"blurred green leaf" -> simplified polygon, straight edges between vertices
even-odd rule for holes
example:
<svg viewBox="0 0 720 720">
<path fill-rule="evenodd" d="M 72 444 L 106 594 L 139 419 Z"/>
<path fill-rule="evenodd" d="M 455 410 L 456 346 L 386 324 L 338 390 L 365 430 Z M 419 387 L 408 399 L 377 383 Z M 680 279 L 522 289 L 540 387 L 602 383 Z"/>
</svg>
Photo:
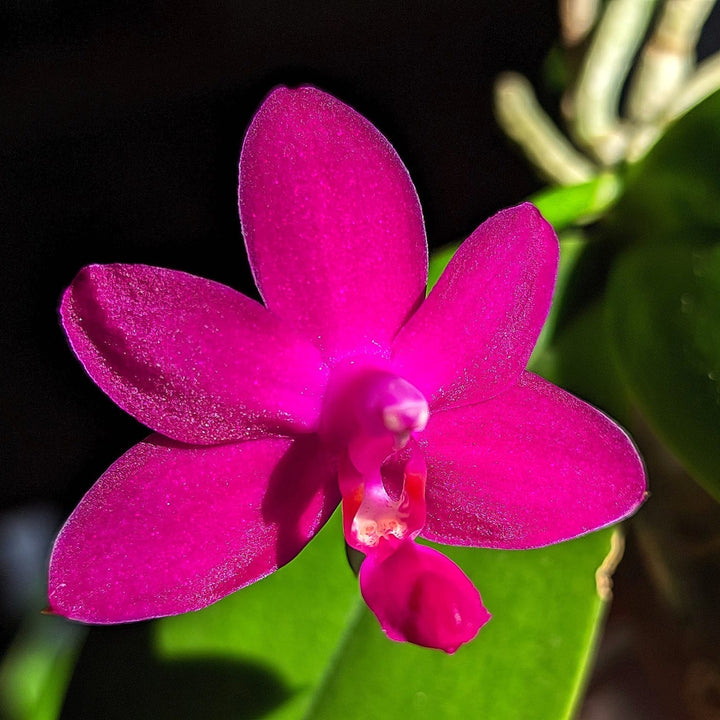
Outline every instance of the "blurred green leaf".
<svg viewBox="0 0 720 720">
<path fill-rule="evenodd" d="M 556 186 L 547 188 L 537 193 L 529 199 L 540 211 L 547 221 L 551 223 L 558 233 L 576 223 L 584 223 L 594 219 L 605 213 L 618 199 L 622 191 L 622 183 L 618 176 L 608 172 L 600 175 L 587 182 L 571 186 Z"/>
<path fill-rule="evenodd" d="M 616 175 L 606 173 L 588 182 L 572 186 L 557 186 L 546 188 L 527 200 L 534 204 L 558 234 L 575 223 L 593 218 L 607 210 L 619 196 L 622 188 L 621 182 Z M 430 256 L 427 293 L 431 290 L 458 248 L 459 242 L 438 249 Z M 578 239 L 578 234 L 572 233 L 573 239 Z"/>
<path fill-rule="evenodd" d="M 86 628 L 68 622 L 62 618 L 41 615 L 36 612 L 23 626 L 10 647 L 0 666 L 0 716 L 8 720 L 53 720 L 58 717 L 78 653 L 86 634 Z"/>
<path fill-rule="evenodd" d="M 690 473 L 716 498 L 720 498 L 720 245 L 694 248 L 680 245 L 675 247 L 643 247 L 634 249 L 621 256 L 611 277 L 608 292 L 608 307 L 612 346 L 624 379 L 647 420 L 675 453 Z"/>
<path fill-rule="evenodd" d="M 610 346 L 605 307 L 603 300 L 597 300 L 585 307 L 560 328 L 532 370 L 606 412 L 626 426 L 630 423 L 630 405 L 627 391 L 616 367 Z"/>
<path fill-rule="evenodd" d="M 665 133 L 645 158 L 628 169 L 625 192 L 611 215 L 611 233 L 627 242 L 678 243 L 696 244 L 707 241 L 716 242 L 720 233 L 720 164 L 716 150 L 720 144 L 720 92 L 716 92 L 677 121 Z"/>
<path fill-rule="evenodd" d="M 560 249 L 558 270 L 552 303 L 548 316 L 539 336 L 528 364 L 528 369 L 551 379 L 543 373 L 547 363 L 552 339 L 556 333 L 559 319 L 563 311 L 563 303 L 567 287 L 576 266 L 586 246 L 586 241 L 582 233 L 576 230 L 569 230 L 560 234 Z"/>
</svg>

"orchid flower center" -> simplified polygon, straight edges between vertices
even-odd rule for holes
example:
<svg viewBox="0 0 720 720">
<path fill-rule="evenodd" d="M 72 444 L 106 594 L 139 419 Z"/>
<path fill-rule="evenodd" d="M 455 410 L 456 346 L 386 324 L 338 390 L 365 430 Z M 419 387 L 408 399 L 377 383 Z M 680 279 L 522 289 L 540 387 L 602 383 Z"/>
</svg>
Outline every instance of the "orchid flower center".
<svg viewBox="0 0 720 720">
<path fill-rule="evenodd" d="M 351 361 L 347 366 L 337 369 L 329 388 L 321 432 L 338 453 L 338 478 L 342 501 L 343 525 L 346 544 L 365 555 L 359 570 L 360 589 L 364 598 L 389 638 L 453 652 L 463 643 L 473 638 L 489 617 L 473 584 L 452 561 L 434 549 L 414 542 L 427 522 L 425 492 L 427 469 L 423 451 L 413 436 L 425 429 L 429 419 L 428 403 L 420 391 L 406 380 L 382 368 L 355 367 Z"/>
<path fill-rule="evenodd" d="M 351 377 L 336 396 L 335 415 L 342 408 L 341 425 L 344 429 L 339 474 L 340 491 L 343 497 L 343 512 L 345 536 L 348 544 L 366 554 L 372 553 L 379 557 L 390 555 L 401 541 L 415 538 L 425 524 L 425 490 L 426 468 L 422 454 L 411 440 L 414 433 L 424 431 L 429 418 L 429 405 L 420 391 L 404 379 L 384 370 L 370 369 Z M 382 466 L 391 457 L 402 452 L 404 461 L 402 491 L 396 500 L 389 495 L 383 481 Z"/>
</svg>

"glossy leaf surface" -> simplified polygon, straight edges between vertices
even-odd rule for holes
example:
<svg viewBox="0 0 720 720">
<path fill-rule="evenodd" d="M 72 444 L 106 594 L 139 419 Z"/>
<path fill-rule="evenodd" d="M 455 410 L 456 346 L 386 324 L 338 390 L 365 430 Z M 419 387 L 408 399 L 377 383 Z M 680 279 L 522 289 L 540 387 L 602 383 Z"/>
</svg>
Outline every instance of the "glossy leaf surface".
<svg viewBox="0 0 720 720">
<path fill-rule="evenodd" d="M 648 247 L 636 249 L 621 257 L 611 278 L 608 293 L 610 332 L 613 347 L 624 379 L 647 420 L 678 456 L 688 470 L 712 494 L 720 500 L 720 444 L 717 437 L 720 424 L 720 245 L 695 248 L 680 245 L 676 247 Z"/>
<path fill-rule="evenodd" d="M 359 597 L 357 586 L 340 550 L 340 530 L 333 521 L 290 567 L 202 612 L 159 621 L 155 626 L 157 654 L 166 663 L 220 657 L 269 669 L 286 696 L 277 695 L 278 704 L 257 718 L 357 718 L 408 715 L 419 718 L 491 717 L 500 720 L 525 716 L 551 720 L 569 717 L 581 687 L 604 605 L 597 593 L 594 573 L 609 551 L 611 531 L 607 530 L 558 546 L 527 552 L 443 548 L 479 587 L 494 617 L 477 639 L 452 655 L 389 641 Z"/>
<path fill-rule="evenodd" d="M 717 159 L 717 148 L 720 141 L 720 92 L 716 92 L 677 121 L 671 126 L 643 160 L 630 168 L 623 197 L 609 218 L 611 235 L 629 243 L 678 244 L 696 245 L 700 242 L 716 242 L 720 228 L 720 164 Z"/>
</svg>

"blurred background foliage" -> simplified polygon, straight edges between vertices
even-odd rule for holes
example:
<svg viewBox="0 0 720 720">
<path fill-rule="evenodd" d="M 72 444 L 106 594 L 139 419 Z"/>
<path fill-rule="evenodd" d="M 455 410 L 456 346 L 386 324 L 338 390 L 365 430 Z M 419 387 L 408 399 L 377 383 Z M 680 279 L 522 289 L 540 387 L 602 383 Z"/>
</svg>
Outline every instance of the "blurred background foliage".
<svg viewBox="0 0 720 720">
<path fill-rule="evenodd" d="M 9 720 L 68 718 L 254 718 L 466 717 L 690 720 L 720 717 L 720 195 L 720 175 L 719 12 L 709 0 L 650 0 L 410 3 L 220 2 L 34 0 L 1 6 L 0 218 L 3 231 L 3 428 L 0 532 L 1 620 L 0 711 Z M 423 204 L 436 278 L 461 239 L 498 208 L 532 198 L 561 235 L 561 267 L 554 307 L 530 368 L 597 405 L 627 426 L 647 460 L 652 496 L 638 515 L 623 526 L 543 550 L 508 552 L 455 549 L 452 554 L 478 586 L 495 619 L 453 657 L 387 641 L 360 601 L 335 518 L 293 564 L 200 613 L 134 625 L 90 629 L 38 614 L 44 605 L 46 561 L 54 532 L 97 475 L 146 432 L 101 395 L 69 352 L 55 320 L 56 300 L 80 266 L 93 262 L 142 262 L 187 270 L 254 293 L 236 217 L 236 164 L 244 131 L 258 104 L 274 84 L 314 83 L 356 107 L 387 135 L 411 171 Z"/>
</svg>

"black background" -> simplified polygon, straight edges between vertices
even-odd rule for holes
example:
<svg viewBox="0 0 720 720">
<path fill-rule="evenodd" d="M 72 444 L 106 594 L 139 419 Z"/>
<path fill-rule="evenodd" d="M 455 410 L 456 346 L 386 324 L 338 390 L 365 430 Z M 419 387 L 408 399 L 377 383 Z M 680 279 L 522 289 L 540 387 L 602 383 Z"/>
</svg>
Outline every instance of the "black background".
<svg viewBox="0 0 720 720">
<path fill-rule="evenodd" d="M 556 7 L 552 0 L 524 2 L 256 2 L 181 2 L 16 0 L 0 9 L 2 51 L 0 112 L 0 231 L 2 235 L 2 455 L 0 505 L 10 508 L 41 501 L 68 512 L 94 480 L 120 453 L 147 433 L 95 389 L 67 347 L 56 320 L 57 299 L 81 266 L 94 262 L 141 262 L 185 270 L 252 292 L 236 211 L 237 160 L 244 132 L 260 101 L 275 85 L 312 83 L 334 94 L 366 115 L 391 140 L 411 172 L 422 202 L 431 247 L 463 238 L 492 212 L 519 201 L 541 185 L 498 129 L 492 117 L 492 83 L 498 72 L 514 68 L 538 80 L 543 60 L 557 35 Z"/>
</svg>

